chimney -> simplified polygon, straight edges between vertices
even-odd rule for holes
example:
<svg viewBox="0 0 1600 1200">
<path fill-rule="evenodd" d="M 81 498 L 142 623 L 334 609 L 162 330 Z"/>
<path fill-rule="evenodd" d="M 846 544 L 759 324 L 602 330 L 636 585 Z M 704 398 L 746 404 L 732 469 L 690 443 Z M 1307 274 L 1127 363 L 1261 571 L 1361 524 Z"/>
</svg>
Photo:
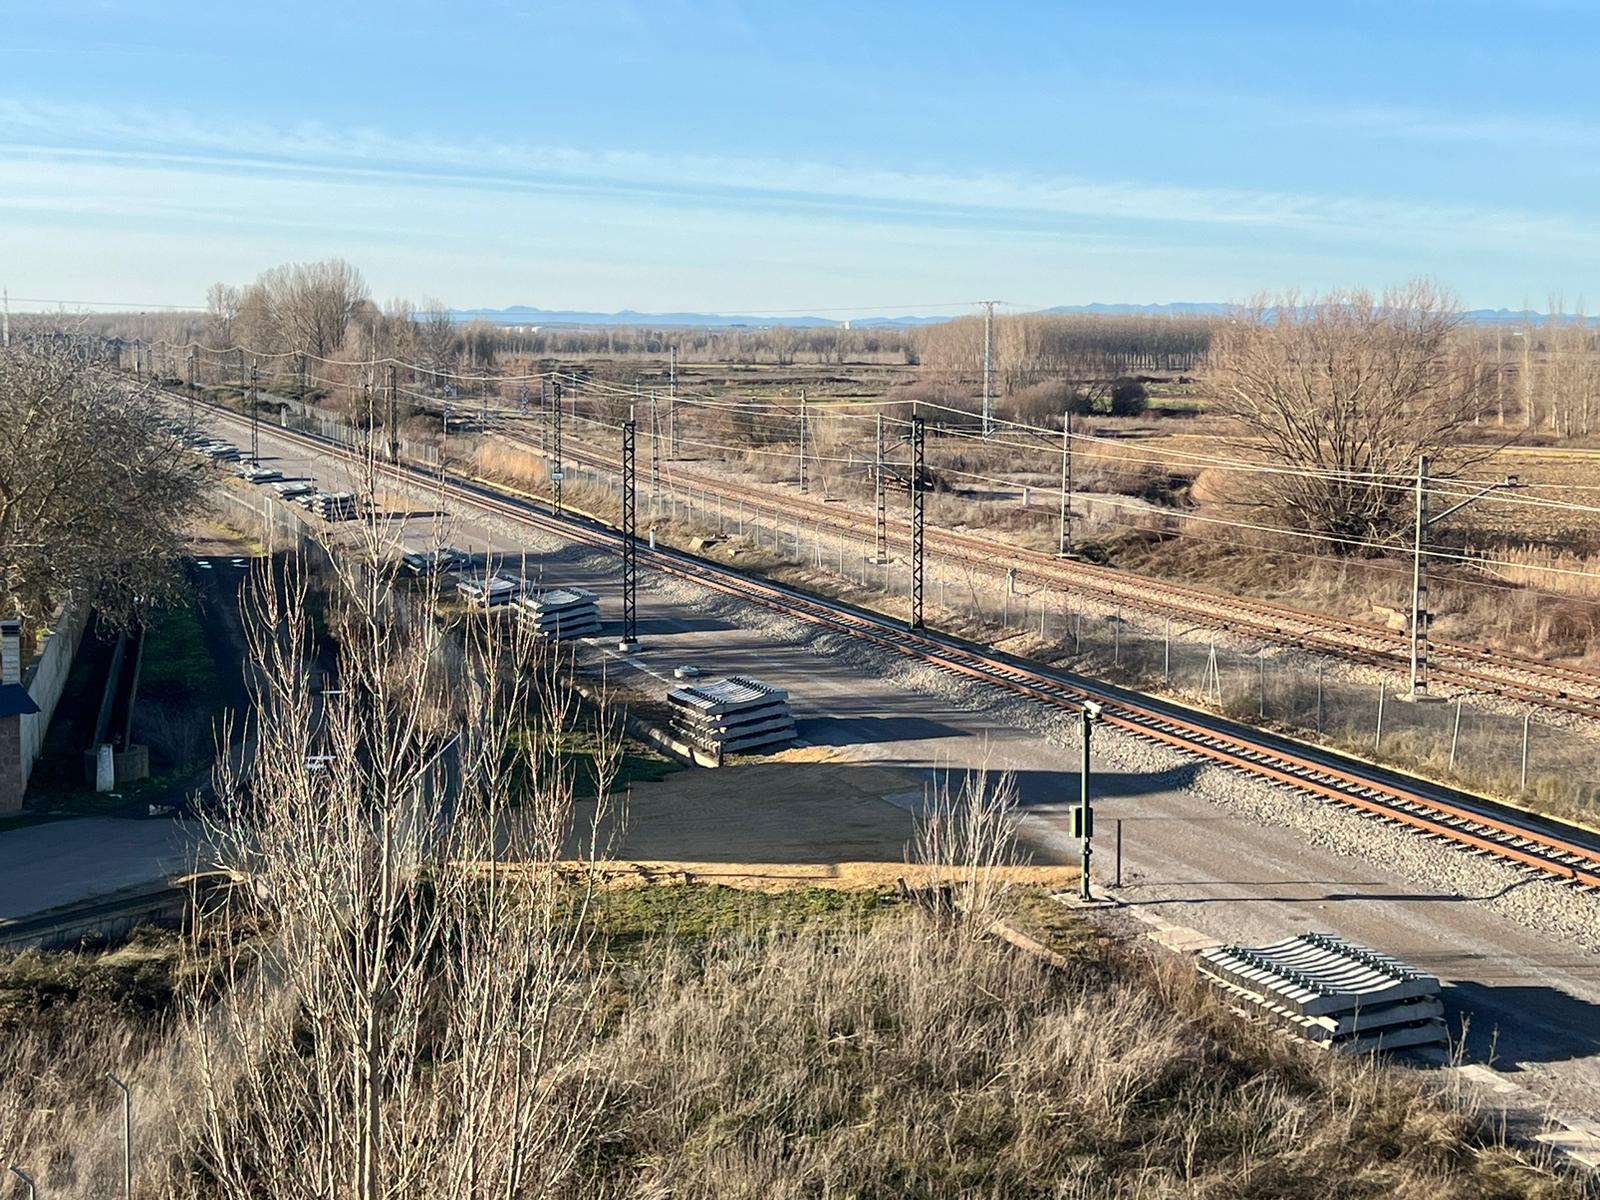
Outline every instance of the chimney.
<svg viewBox="0 0 1600 1200">
<path fill-rule="evenodd" d="M 0 621 L 0 685 L 21 683 L 22 662 L 21 657 L 21 621 L 16 619 Z"/>
</svg>

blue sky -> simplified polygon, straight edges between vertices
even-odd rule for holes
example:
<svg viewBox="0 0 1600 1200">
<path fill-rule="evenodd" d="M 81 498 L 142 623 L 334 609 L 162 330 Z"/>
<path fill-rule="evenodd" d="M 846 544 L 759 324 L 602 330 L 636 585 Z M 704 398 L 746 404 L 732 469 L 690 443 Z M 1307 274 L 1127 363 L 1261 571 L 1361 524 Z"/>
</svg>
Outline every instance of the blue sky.
<svg viewBox="0 0 1600 1200">
<path fill-rule="evenodd" d="M 1600 94 L 1593 82 L 1600 4 L 1557 1 L 1349 0 L 1317 6 L 1276 3 L 761 3 L 601 0 L 584 3 L 149 3 L 0 0 L 0 283 L 16 297 L 190 304 L 217 278 L 242 283 L 276 262 L 342 255 L 363 268 L 377 298 L 437 296 L 458 307 L 520 303 L 556 308 L 748 311 L 953 310 L 991 296 L 1021 307 L 1099 301 L 1242 300 L 1263 289 L 1382 285 L 1432 275 L 1476 307 L 1583 303 L 1600 262 Z"/>
</svg>

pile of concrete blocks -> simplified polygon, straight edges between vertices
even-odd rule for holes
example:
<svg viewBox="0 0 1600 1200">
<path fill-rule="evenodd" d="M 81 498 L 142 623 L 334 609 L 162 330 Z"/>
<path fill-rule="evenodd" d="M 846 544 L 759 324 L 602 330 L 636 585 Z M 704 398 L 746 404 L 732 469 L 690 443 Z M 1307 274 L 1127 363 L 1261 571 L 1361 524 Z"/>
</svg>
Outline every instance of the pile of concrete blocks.
<svg viewBox="0 0 1600 1200">
<path fill-rule="evenodd" d="M 355 496 L 348 492 L 317 492 L 308 499 L 307 504 L 308 510 L 325 521 L 336 522 L 351 520 L 357 516 L 357 501 Z"/>
<path fill-rule="evenodd" d="M 1227 992 L 1239 1011 L 1272 1021 L 1322 1047 L 1361 1052 L 1447 1043 L 1438 979 L 1420 972 L 1398 960 L 1334 935 L 1314 932 L 1297 935 L 1258 949 L 1227 945 L 1206 949 L 1199 954 L 1199 970 Z"/>
<path fill-rule="evenodd" d="M 535 592 L 523 597 L 520 602 L 522 620 L 530 625 L 538 638 L 550 640 L 587 636 L 598 633 L 600 626 L 598 595 L 580 587 L 559 587 Z"/>
<path fill-rule="evenodd" d="M 724 753 L 771 749 L 792 742 L 796 735 L 787 692 L 741 675 L 706 684 L 672 688 L 667 696 L 674 709 L 673 726 L 686 741 L 720 758 Z"/>
<path fill-rule="evenodd" d="M 462 578 L 457 583 L 457 592 L 469 603 L 479 607 L 496 608 L 511 604 L 521 598 L 527 590 L 527 581 L 519 576 L 491 572 Z"/>
</svg>

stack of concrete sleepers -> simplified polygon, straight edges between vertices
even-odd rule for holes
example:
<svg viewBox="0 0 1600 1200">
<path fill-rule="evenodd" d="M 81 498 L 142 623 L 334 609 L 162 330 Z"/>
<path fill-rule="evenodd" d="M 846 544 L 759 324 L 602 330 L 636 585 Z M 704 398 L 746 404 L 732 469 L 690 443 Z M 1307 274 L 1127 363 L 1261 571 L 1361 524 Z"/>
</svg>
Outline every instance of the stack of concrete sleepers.
<svg viewBox="0 0 1600 1200">
<path fill-rule="evenodd" d="M 1199 969 L 1229 993 L 1239 1010 L 1277 1022 L 1303 1038 L 1329 1048 L 1364 1051 L 1445 1043 L 1446 1037 L 1438 979 L 1422 973 L 1393 958 L 1330 934 L 1304 933 L 1261 948 L 1222 946 L 1200 952 Z"/>
<path fill-rule="evenodd" d="M 460 579 L 457 583 L 457 591 L 465 600 L 474 605 L 490 608 L 501 607 L 512 603 L 522 596 L 527 588 L 526 582 L 522 577 L 496 573 L 486 573 Z"/>
<path fill-rule="evenodd" d="M 319 492 L 312 495 L 307 504 L 309 510 L 326 521 L 334 522 L 354 519 L 357 514 L 357 502 L 355 496 L 347 492 L 330 493 L 326 492 Z"/>
<path fill-rule="evenodd" d="M 532 626 L 536 636 L 542 639 L 554 640 L 592 635 L 599 632 L 600 622 L 597 594 L 579 587 L 560 587 L 540 591 L 524 596 L 520 602 L 522 620 Z"/>
<path fill-rule="evenodd" d="M 795 740 L 795 725 L 790 711 L 788 692 L 747 677 L 733 676 L 714 683 L 671 688 L 667 696 L 674 709 L 673 725 L 680 735 L 692 744 L 715 755 L 773 748 Z"/>
</svg>

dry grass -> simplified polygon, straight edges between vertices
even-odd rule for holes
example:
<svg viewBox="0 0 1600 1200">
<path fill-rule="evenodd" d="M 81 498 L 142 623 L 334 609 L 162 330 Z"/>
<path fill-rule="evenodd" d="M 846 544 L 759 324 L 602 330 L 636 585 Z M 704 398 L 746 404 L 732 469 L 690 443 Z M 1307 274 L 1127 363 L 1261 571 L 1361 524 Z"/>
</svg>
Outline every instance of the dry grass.
<svg viewBox="0 0 1600 1200">
<path fill-rule="evenodd" d="M 606 1001 L 587 1068 L 603 1113 L 562 1194 L 587 1197 L 874 1196 L 966 1197 L 1578 1197 L 1582 1189 L 1539 1157 L 1505 1147 L 1467 1103 L 1435 1081 L 1365 1060 L 1346 1060 L 1298 1046 L 1230 1014 L 1186 965 L 1091 936 L 1038 891 L 1011 896 L 1010 913 L 1061 952 L 1053 965 L 996 940 L 954 936 L 944 920 L 882 894 L 800 891 L 774 896 L 697 885 L 614 891 L 593 912 L 614 950 L 594 965 Z M 0 1049 L 0 1146 L 52 1181 L 51 1197 L 103 1195 L 114 1189 L 120 1140 L 115 1093 L 100 1074 L 112 1068 L 140 1083 L 168 1078 L 176 1040 L 156 1013 L 90 1021 L 97 1002 L 76 987 L 52 1022 L 12 1025 Z M 194 1155 L 172 1115 L 192 1099 L 155 1085 L 140 1092 L 142 1144 L 181 1176 Z M 129 953 L 101 957 L 33 955 L 13 959 L 0 978 L 43 981 L 99 970 L 116 979 Z M 147 1160 L 140 1169 L 145 1196 L 176 1194 Z"/>
<path fill-rule="evenodd" d="M 993 940 L 954 938 L 920 912 L 895 909 L 869 924 L 790 937 L 724 936 L 707 948 L 666 948 L 654 965 L 629 979 L 623 1016 L 603 1051 L 611 1135 L 594 1149 L 593 1169 L 614 1195 L 690 1197 L 917 1196 L 1446 1197 L 1578 1194 L 1542 1168 L 1503 1148 L 1477 1119 L 1412 1076 L 1295 1047 L 1228 1014 L 1185 966 L 1128 954 L 1098 941 L 1079 946 L 1059 971 Z"/>
</svg>

